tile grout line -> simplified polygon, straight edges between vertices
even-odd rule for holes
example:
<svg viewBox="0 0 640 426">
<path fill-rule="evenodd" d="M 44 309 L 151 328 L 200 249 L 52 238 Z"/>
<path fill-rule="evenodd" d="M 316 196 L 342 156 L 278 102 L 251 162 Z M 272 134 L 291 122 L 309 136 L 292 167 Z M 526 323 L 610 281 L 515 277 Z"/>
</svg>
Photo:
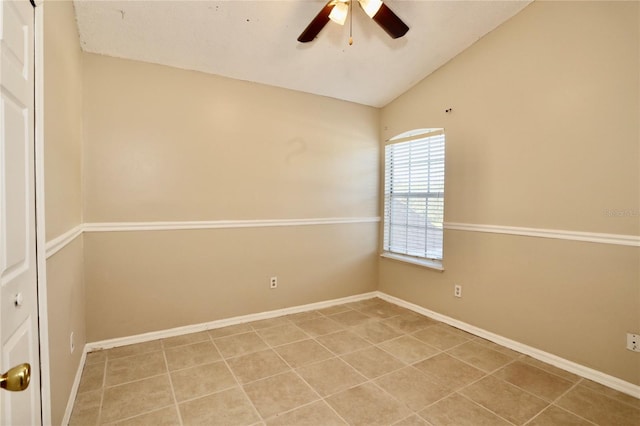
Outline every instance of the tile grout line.
<svg viewBox="0 0 640 426">
<path fill-rule="evenodd" d="M 573 383 L 565 379 L 564 380 L 572 384 L 568 389 L 559 396 L 554 399 L 550 401 L 528 390 L 521 387 L 516 384 L 510 382 L 499 377 L 495 377 L 494 374 L 506 367 L 520 360 L 520 358 L 516 358 L 509 363 L 503 366 L 488 374 L 496 379 L 515 387 L 520 390 L 543 401 L 548 403 L 547 407 L 540 412 L 545 410 L 556 401 L 559 399 L 576 386 L 580 381 Z M 546 371 L 538 369 L 546 373 Z M 537 413 L 535 417 L 541 413 Z M 530 367 L 537 368 L 532 366 Z"/>
<path fill-rule="evenodd" d="M 282 357 L 283 356 L 267 343 L 265 342 L 270 349 L 289 367 L 292 373 L 293 373 L 300 379 L 318 396 L 321 401 L 324 398 L 299 374 L 293 366 Z M 318 344 L 321 344 L 316 341 L 315 337 L 310 337 L 312 338 L 308 340 L 312 340 Z M 274 377 L 280 374 L 284 374 L 283 372 L 276 374 L 269 377 Z M 326 359 L 317 361 L 319 363 L 331 358 Z M 317 399 L 308 403 L 307 405 L 313 402 L 317 402 Z M 311 363 L 305 365 L 311 365 Z M 301 366 L 297 368 L 301 368 Z M 263 379 L 258 379 L 261 380 Z"/>
<path fill-rule="evenodd" d="M 100 391 L 101 393 L 99 410 L 98 411 L 98 415 L 96 420 L 96 424 L 99 425 L 101 424 L 101 420 L 103 408 L 104 399 L 106 387 L 106 381 L 108 362 L 109 360 L 108 353 L 104 354 L 106 355 L 104 363 L 103 380 L 102 385 Z"/>
<path fill-rule="evenodd" d="M 161 373 L 126 382 L 119 383 L 109 386 L 107 385 L 108 363 L 110 359 L 107 351 L 106 355 L 103 383 L 101 404 L 99 412 L 98 424 L 103 424 L 101 421 L 104 398 L 107 389 L 124 385 L 128 385 L 152 378 L 160 377 L 168 373 Z M 138 417 L 139 416 L 154 412 L 172 406 L 170 405 L 165 406 L 137 413 L 127 417 L 117 419 L 109 424 L 113 423 Z M 139 355 L 141 354 L 136 354 L 130 356 L 113 358 L 112 361 L 116 361 L 122 359 Z M 159 352 L 154 350 L 155 351 L 140 353 L 143 355 L 150 353 Z"/>
<path fill-rule="evenodd" d="M 345 419 L 334 409 L 332 405 L 327 402 L 326 399 L 346 391 L 366 384 L 370 384 L 376 387 L 397 402 L 402 406 L 406 406 L 406 404 L 387 392 L 374 382 L 374 380 L 407 367 L 407 365 L 397 369 L 395 369 L 375 378 L 370 378 L 366 376 L 341 357 L 341 355 L 336 355 L 330 359 L 334 358 L 338 359 L 347 365 L 356 373 L 365 379 L 364 381 L 334 392 L 322 397 L 322 400 L 343 420 L 348 424 L 350 423 Z M 327 360 L 323 360 L 305 365 L 307 366 L 316 364 Z M 409 411 L 414 412 L 409 407 Z M 371 346 L 376 347 L 372 343 Z M 357 350 L 349 353 L 357 352 Z M 321 341 L 316 343 L 321 344 Z M 359 350 L 364 350 L 364 348 Z M 399 360 L 400 362 L 404 362 Z"/>
<path fill-rule="evenodd" d="M 164 361 L 170 386 L 172 397 L 174 402 L 174 406 L 176 410 L 180 426 L 184 425 L 182 417 L 175 392 L 175 391 L 168 363 L 167 356 L 165 350 L 164 343 L 161 339 L 161 344 L 163 356 Z"/>
<path fill-rule="evenodd" d="M 394 426 L 399 424 L 402 422 L 409 420 L 410 418 L 414 416 L 418 417 L 418 419 L 423 421 L 424 422 L 428 425 L 431 426 L 432 424 L 427 421 L 420 416 L 418 415 L 417 411 L 413 411 L 412 413 L 405 417 L 393 423 L 391 426 Z"/>
<path fill-rule="evenodd" d="M 342 417 L 326 399 L 329 395 L 325 396 L 321 395 L 309 382 L 292 367 L 292 371 L 311 389 L 319 396 L 321 401 L 333 412 L 343 421 L 348 425 L 350 423 Z M 335 355 L 330 349 L 324 346 L 321 342 L 317 340 L 318 335 L 317 337 L 312 337 L 312 339 L 315 343 L 319 345 L 329 352 L 330 354 Z M 329 358 L 315 362 L 304 365 L 304 367 L 311 365 L 315 365 L 333 358 L 338 358 L 337 355 Z M 279 356 L 281 355 L 275 351 Z M 302 368 L 303 366 L 297 367 Z M 287 361 L 283 359 L 285 362 Z"/>
<path fill-rule="evenodd" d="M 437 348 L 431 346 L 425 343 L 420 341 L 422 343 L 436 350 L 437 352 L 428 356 L 424 357 L 412 362 L 406 362 L 400 359 L 395 355 L 385 348 L 380 346 L 381 344 L 389 342 L 397 339 L 390 339 L 385 341 L 384 341 L 374 345 L 379 349 L 391 356 L 406 364 L 408 366 L 416 368 L 415 364 L 422 362 L 438 355 L 445 353 L 445 352 Z M 398 339 L 402 337 L 401 335 Z"/>
<path fill-rule="evenodd" d="M 237 382 L 236 384 L 223 388 L 217 390 L 193 397 L 191 397 L 178 401 L 178 405 L 180 405 L 191 402 L 220 393 L 231 390 L 237 387 Z M 219 361 L 217 362 L 221 362 L 223 361 Z"/>
<path fill-rule="evenodd" d="M 433 406 L 457 393 L 457 392 L 455 389 L 446 395 L 436 400 L 422 408 L 420 411 L 423 411 Z M 419 413 L 418 416 L 419 418 L 423 419 L 423 418 Z M 484 407 L 480 407 L 483 408 L 484 410 Z"/>
<path fill-rule="evenodd" d="M 510 421 L 499 414 L 477 402 L 471 399 L 465 395 L 460 393 L 457 391 L 453 392 L 459 396 L 463 398 L 473 404 L 490 413 L 509 424 L 516 426 L 517 426 L 514 422 Z M 544 409 L 540 411 L 544 411 Z"/>
<path fill-rule="evenodd" d="M 105 390 L 116 387 L 124 385 L 128 385 L 142 381 L 153 378 L 155 378 L 163 376 L 167 374 L 166 372 L 162 372 L 162 373 L 155 374 L 141 378 L 125 382 L 118 383 L 113 385 L 105 386 L 104 387 Z"/>
<path fill-rule="evenodd" d="M 111 422 L 107 423 L 98 423 L 101 425 L 108 426 L 106 425 L 111 426 L 123 421 L 131 420 L 149 414 L 165 409 L 170 407 L 174 407 L 175 403 L 171 403 L 171 404 L 164 406 L 155 408 L 151 410 L 143 411 L 126 417 L 120 418 Z"/>
<path fill-rule="evenodd" d="M 447 351 L 456 347 L 453 347 L 442 352 L 458 361 L 470 366 L 479 371 L 480 371 L 488 376 L 490 376 L 494 374 L 500 370 L 512 364 L 517 361 L 519 357 L 515 358 L 511 358 L 510 361 L 492 370 L 487 371 L 473 364 Z M 510 384 L 512 384 L 504 380 L 502 380 Z M 498 351 L 493 351 L 496 352 Z"/>
<path fill-rule="evenodd" d="M 302 329 L 295 324 L 290 324 L 298 329 L 300 332 L 304 334 L 305 337 L 299 339 L 286 342 L 278 345 L 274 345 L 270 343 L 257 331 L 256 333 L 263 341 L 263 342 L 267 344 L 269 348 L 274 349 L 281 346 L 285 346 L 286 345 L 296 343 L 313 337 L 311 336 Z M 275 326 L 277 327 L 272 327 L 274 328 L 281 327 L 283 326 Z M 263 329 L 260 331 L 264 330 L 268 330 L 266 329 Z"/>
<path fill-rule="evenodd" d="M 576 383 L 590 391 L 591 391 L 596 393 L 609 399 L 625 405 L 634 409 L 640 411 L 640 404 L 637 406 L 626 401 L 613 396 L 608 395 L 604 392 L 600 390 L 594 389 L 590 387 L 585 385 L 583 382 L 591 381 L 585 378 L 580 378 L 580 380 Z M 623 393 L 624 396 L 633 397 L 631 396 Z M 613 389 L 616 392 L 620 392 L 614 389 Z M 607 389 L 611 389 L 607 387 L 605 386 Z M 640 398 L 635 398 L 639 400 Z M 603 385 L 597 384 L 603 386 Z"/>
<path fill-rule="evenodd" d="M 209 337 L 211 342 L 221 356 L 223 362 L 224 362 L 226 367 L 233 377 L 239 389 L 242 393 L 251 406 L 258 419 L 263 422 L 266 420 L 263 417 L 259 412 L 257 408 L 249 396 L 246 392 L 243 385 L 240 382 L 234 371 L 232 370 L 222 352 L 217 346 L 213 337 L 209 333 Z M 254 331 L 253 332 L 262 340 L 258 333 Z M 239 334 L 244 334 L 243 332 Z M 253 423 L 257 424 L 258 422 Z"/>
<path fill-rule="evenodd" d="M 402 366 L 388 371 L 380 375 L 373 378 L 370 378 L 362 372 L 361 372 L 349 362 L 343 358 L 343 355 L 337 356 L 337 357 L 352 368 L 358 373 L 367 379 L 367 381 L 372 381 L 379 378 L 384 376 L 398 371 L 410 365 L 392 355 L 388 354 L 403 365 Z M 348 355 L 352 354 L 369 349 L 370 348 L 364 348 L 344 355 Z M 384 351 L 378 348 L 375 345 L 371 345 L 371 347 L 378 349 L 384 352 Z"/>
<path fill-rule="evenodd" d="M 489 374 L 492 376 L 500 370 L 518 361 L 523 363 L 530 367 L 538 370 L 570 383 L 571 385 L 557 397 L 548 403 L 547 407 L 546 407 L 535 415 L 525 423 L 525 425 L 531 422 L 552 406 L 561 409 L 586 421 L 591 424 L 596 425 L 597 424 L 568 409 L 559 406 L 555 403 L 558 401 L 572 390 L 576 388 L 581 382 L 585 380 L 584 378 L 580 378 L 575 382 L 573 382 L 567 378 L 546 370 L 535 365 L 531 364 L 526 361 L 526 355 L 520 353 L 520 356 L 502 367 Z M 546 402 L 549 402 L 547 400 L 513 383 L 507 381 L 496 376 L 495 378 L 503 381 L 517 388 Z M 603 392 L 601 395 L 606 396 Z"/>
<path fill-rule="evenodd" d="M 514 423 L 506 419 L 499 414 L 487 407 L 471 399 L 465 395 L 459 392 L 474 385 L 487 378 L 492 375 L 484 371 L 479 369 L 478 370 L 485 374 L 483 376 L 464 385 L 456 389 L 452 392 L 462 397 L 487 411 L 496 416 L 504 420 L 513 425 Z M 515 359 L 509 363 L 505 365 L 505 366 L 515 362 Z M 464 362 L 469 365 L 471 364 Z M 458 361 L 465 362 L 460 360 Z"/>
<path fill-rule="evenodd" d="M 545 410 L 552 406 L 563 410 L 580 418 L 581 419 L 586 421 L 591 424 L 596 425 L 597 424 L 581 416 L 581 415 L 570 410 L 557 405 L 556 403 L 579 385 L 583 381 L 582 377 L 581 379 L 574 383 L 564 392 L 557 397 L 543 410 L 527 422 L 526 424 L 528 424 L 541 414 Z"/>
<path fill-rule="evenodd" d="M 553 371 L 549 371 L 552 369 L 547 369 L 542 366 L 535 365 L 535 363 L 531 363 L 530 360 L 538 361 L 539 362 L 543 362 L 530 357 L 525 354 L 520 354 L 523 355 L 519 359 L 524 363 L 531 367 L 538 369 L 556 377 L 572 383 L 577 383 L 583 380 L 583 378 L 579 376 L 575 375 L 578 379 L 577 381 L 574 381 Z M 549 365 L 553 368 L 565 372 L 565 373 L 573 375 L 573 373 L 570 373 L 565 370 L 562 370 L 556 367 Z"/>
<path fill-rule="evenodd" d="M 309 388 L 319 396 L 319 398 L 298 406 L 294 407 L 290 409 L 273 415 L 264 420 L 276 418 L 282 415 L 290 413 L 304 407 L 306 407 L 314 404 L 320 402 L 324 403 L 329 409 L 348 425 L 349 423 L 326 401 L 326 397 L 321 396 L 309 383 L 294 370 L 293 372 L 303 381 L 309 386 Z"/>
</svg>

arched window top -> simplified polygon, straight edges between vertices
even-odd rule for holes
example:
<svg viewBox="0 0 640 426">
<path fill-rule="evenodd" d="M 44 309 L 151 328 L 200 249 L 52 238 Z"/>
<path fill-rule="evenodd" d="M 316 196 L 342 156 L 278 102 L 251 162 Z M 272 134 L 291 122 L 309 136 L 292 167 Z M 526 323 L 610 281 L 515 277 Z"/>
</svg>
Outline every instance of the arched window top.
<svg viewBox="0 0 640 426">
<path fill-rule="evenodd" d="M 444 133 L 444 128 L 418 128 L 420 129 L 415 129 L 404 132 L 393 137 L 388 140 L 390 142 L 396 142 L 404 139 L 411 140 L 423 137 L 427 137 L 435 135 Z"/>
</svg>

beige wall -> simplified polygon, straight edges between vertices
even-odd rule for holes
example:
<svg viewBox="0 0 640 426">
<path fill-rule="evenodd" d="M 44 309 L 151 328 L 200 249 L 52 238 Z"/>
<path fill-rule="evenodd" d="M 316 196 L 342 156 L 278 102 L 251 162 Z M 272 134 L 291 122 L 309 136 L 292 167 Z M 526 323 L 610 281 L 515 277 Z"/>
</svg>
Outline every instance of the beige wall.
<svg viewBox="0 0 640 426">
<path fill-rule="evenodd" d="M 44 97 L 45 195 L 46 237 L 48 241 L 68 231 L 81 223 L 81 158 L 82 70 L 82 55 L 79 44 L 72 2 L 47 1 L 44 5 Z M 82 236 L 77 239 L 47 260 L 47 276 L 49 352 L 51 377 L 52 419 L 54 425 L 61 423 L 86 339 L 85 326 Z M 76 349 L 70 354 L 69 342 L 70 332 L 74 332 Z"/>
<path fill-rule="evenodd" d="M 83 282 L 83 244 L 82 237 L 78 237 L 70 244 L 47 260 L 48 313 L 49 333 L 50 378 L 51 386 L 52 424 L 57 425 L 61 424 L 86 341 L 85 331 L 85 292 Z M 73 330 L 75 349 L 72 355 L 70 351 L 70 334 Z"/>
<path fill-rule="evenodd" d="M 45 137 L 45 166 L 46 178 L 45 183 L 46 237 L 47 241 L 59 236 L 82 222 L 81 159 L 82 127 L 81 123 L 82 111 L 82 58 L 72 2 L 52 0 L 45 3 L 44 68 L 44 86 L 45 108 L 44 115 Z"/>
<path fill-rule="evenodd" d="M 84 82 L 85 196 L 84 202 L 85 222 L 271 219 L 377 215 L 378 109 L 308 94 L 157 65 L 90 54 L 86 54 Z"/>
<path fill-rule="evenodd" d="M 640 235 L 639 19 L 638 2 L 535 2 L 382 110 L 381 131 L 383 139 L 413 128 L 445 127 L 447 142 L 445 221 L 632 235 Z M 640 332 L 640 250 L 635 247 L 447 230 L 445 234 L 444 274 L 384 259 L 380 261 L 380 290 L 411 302 L 640 385 L 640 357 L 625 349 L 625 332 Z M 453 298 L 453 283 L 463 284 L 463 299 Z M 631 211 L 631 215 L 612 217 L 605 213 L 610 210 Z"/>
<path fill-rule="evenodd" d="M 377 223 L 370 224 L 223 229 L 147 232 L 109 232 L 91 233 L 85 236 L 86 266 L 88 280 L 87 303 L 88 309 L 87 324 L 89 341 L 126 336 L 311 303 L 373 291 L 377 284 Z M 278 289 L 269 289 L 269 276 L 278 276 Z"/>
<path fill-rule="evenodd" d="M 116 222 L 295 219 L 378 216 L 378 109 L 302 93 L 151 64 L 86 54 L 84 58 L 84 222 Z M 377 289 L 377 224 L 355 224 L 207 230 L 89 233 L 85 237 L 88 336 L 91 341 L 117 337 L 336 298 Z M 279 289 L 268 289 L 269 276 L 279 276 Z"/>
</svg>

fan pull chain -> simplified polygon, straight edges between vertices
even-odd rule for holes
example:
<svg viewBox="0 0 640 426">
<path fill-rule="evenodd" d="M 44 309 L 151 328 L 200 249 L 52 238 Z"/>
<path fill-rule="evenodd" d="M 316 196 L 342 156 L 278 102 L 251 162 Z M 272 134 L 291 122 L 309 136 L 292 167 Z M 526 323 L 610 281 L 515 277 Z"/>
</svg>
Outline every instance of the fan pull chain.
<svg viewBox="0 0 640 426">
<path fill-rule="evenodd" d="M 353 0 L 352 0 L 350 1 L 349 2 L 349 8 L 350 8 L 349 12 L 350 26 L 350 30 L 349 45 L 353 45 L 352 28 L 353 12 L 352 10 Z"/>
</svg>

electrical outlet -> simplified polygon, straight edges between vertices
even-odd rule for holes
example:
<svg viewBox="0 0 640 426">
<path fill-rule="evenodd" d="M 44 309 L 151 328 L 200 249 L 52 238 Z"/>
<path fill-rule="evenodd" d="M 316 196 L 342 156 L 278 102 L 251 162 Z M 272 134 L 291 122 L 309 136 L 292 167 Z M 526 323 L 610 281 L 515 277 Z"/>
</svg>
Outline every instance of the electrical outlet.
<svg viewBox="0 0 640 426">
<path fill-rule="evenodd" d="M 640 352 L 640 334 L 627 333 L 627 344 L 626 348 L 631 351 Z"/>
<path fill-rule="evenodd" d="M 75 348 L 74 337 L 74 332 L 71 332 L 70 335 L 70 353 L 73 353 Z"/>
<path fill-rule="evenodd" d="M 457 284 L 455 284 L 454 287 L 454 296 L 460 298 L 462 297 L 462 286 Z"/>
<path fill-rule="evenodd" d="M 277 288 L 277 276 L 276 278 L 275 276 L 270 278 L 270 288 L 273 289 Z"/>
</svg>

